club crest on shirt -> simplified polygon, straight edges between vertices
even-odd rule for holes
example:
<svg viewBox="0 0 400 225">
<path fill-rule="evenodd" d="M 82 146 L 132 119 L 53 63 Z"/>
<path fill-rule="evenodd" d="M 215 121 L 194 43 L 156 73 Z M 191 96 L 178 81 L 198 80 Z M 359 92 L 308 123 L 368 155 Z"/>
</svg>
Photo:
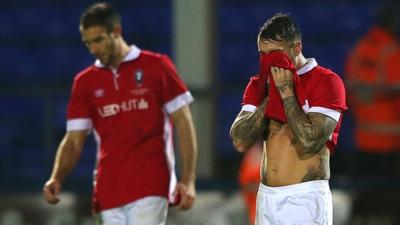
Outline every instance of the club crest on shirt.
<svg viewBox="0 0 400 225">
<path fill-rule="evenodd" d="M 104 96 L 104 89 L 98 89 L 94 91 L 94 96 L 98 98 Z"/>
<path fill-rule="evenodd" d="M 134 71 L 133 76 L 134 79 L 136 84 L 136 87 L 130 91 L 132 94 L 137 95 L 145 95 L 148 90 L 148 88 L 144 87 L 142 87 L 144 77 L 144 73 L 143 70 L 139 69 L 138 69 Z"/>
<path fill-rule="evenodd" d="M 136 85 L 140 87 L 142 85 L 143 81 L 143 77 L 144 75 L 142 70 L 141 69 L 137 69 L 136 71 L 135 69 L 134 75 L 134 79 L 136 83 Z"/>
</svg>

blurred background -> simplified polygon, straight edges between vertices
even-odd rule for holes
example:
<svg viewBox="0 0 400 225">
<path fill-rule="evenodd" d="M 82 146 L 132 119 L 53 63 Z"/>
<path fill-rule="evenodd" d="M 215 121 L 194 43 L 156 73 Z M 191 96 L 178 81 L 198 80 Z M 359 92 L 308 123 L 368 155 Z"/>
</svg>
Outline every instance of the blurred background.
<svg viewBox="0 0 400 225">
<path fill-rule="evenodd" d="M 196 100 L 192 107 L 199 138 L 198 195 L 195 208 L 186 214 L 171 210 L 169 224 L 205 224 L 214 225 L 237 224 L 249 224 L 247 210 L 238 180 L 243 155 L 233 149 L 229 135 L 230 126 L 240 109 L 241 97 L 250 77 L 258 72 L 258 56 L 256 41 L 258 30 L 268 17 L 278 11 L 290 13 L 303 31 L 303 52 L 305 56 L 315 58 L 319 64 L 335 71 L 345 80 L 345 62 L 354 46 L 374 24 L 374 19 L 381 1 L 375 0 L 358 1 L 354 0 L 319 1 L 307 0 L 198 0 L 194 1 L 180 0 L 112 0 L 112 4 L 121 12 L 125 40 L 139 47 L 167 54 L 173 58 L 182 77 L 188 85 Z M 95 61 L 81 42 L 78 27 L 80 13 L 94 1 L 78 0 L 13 0 L 0 3 L 0 105 L 0 225 L 95 224 L 89 212 L 92 178 L 96 149 L 93 138 L 89 139 L 78 166 L 66 181 L 62 203 L 55 207 L 46 205 L 41 198 L 41 189 L 50 174 L 57 146 L 65 131 L 66 123 L 66 108 L 73 77 L 79 71 Z M 338 147 L 331 160 L 331 185 L 334 195 L 335 224 L 400 224 L 399 216 L 400 184 L 397 148 L 371 154 L 358 148 L 355 140 L 352 108 L 344 114 Z M 390 168 L 375 168 L 375 157 L 380 157 L 383 165 L 388 160 L 392 163 Z M 400 78 L 400 71 L 396 74 Z"/>
</svg>

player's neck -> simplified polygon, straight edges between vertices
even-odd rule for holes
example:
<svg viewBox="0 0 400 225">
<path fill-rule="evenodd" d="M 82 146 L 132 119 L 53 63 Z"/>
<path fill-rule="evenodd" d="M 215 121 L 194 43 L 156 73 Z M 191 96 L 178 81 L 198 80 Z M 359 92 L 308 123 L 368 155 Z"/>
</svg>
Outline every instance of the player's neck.
<svg viewBox="0 0 400 225">
<path fill-rule="evenodd" d="M 121 38 L 122 39 L 118 41 L 117 46 L 117 57 L 111 65 L 112 67 L 116 68 L 120 67 L 119 66 L 122 62 L 126 55 L 130 52 L 130 48 L 126 42 Z"/>
<path fill-rule="evenodd" d="M 307 60 L 301 52 L 295 59 L 295 66 L 296 70 L 297 70 L 304 66 L 307 62 Z"/>
</svg>

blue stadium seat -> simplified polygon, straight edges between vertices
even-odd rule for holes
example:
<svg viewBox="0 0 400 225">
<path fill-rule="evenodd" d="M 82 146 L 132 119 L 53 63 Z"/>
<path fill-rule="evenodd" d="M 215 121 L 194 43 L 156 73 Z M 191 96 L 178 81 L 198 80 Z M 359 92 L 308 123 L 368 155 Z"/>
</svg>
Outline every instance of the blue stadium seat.
<svg viewBox="0 0 400 225">
<path fill-rule="evenodd" d="M 229 156 L 230 155 L 234 155 L 235 151 L 232 144 L 229 134 L 230 127 L 236 116 L 239 112 L 241 108 L 241 103 L 242 91 L 231 91 L 229 92 L 224 92 L 218 97 L 217 104 L 220 109 L 224 109 L 219 111 L 217 117 L 217 121 L 221 121 L 218 125 L 217 132 L 217 136 L 216 140 L 218 140 L 217 145 L 218 143 L 217 149 L 219 149 L 219 153 L 225 155 Z"/>
<path fill-rule="evenodd" d="M 220 43 L 219 54 L 219 65 L 221 65 L 218 69 L 219 79 L 220 83 L 226 85 L 235 85 L 239 84 L 248 83 L 249 77 L 257 73 L 259 69 L 259 58 L 255 41 L 248 41 L 244 42 L 239 40 L 229 40 L 228 38 Z"/>
</svg>

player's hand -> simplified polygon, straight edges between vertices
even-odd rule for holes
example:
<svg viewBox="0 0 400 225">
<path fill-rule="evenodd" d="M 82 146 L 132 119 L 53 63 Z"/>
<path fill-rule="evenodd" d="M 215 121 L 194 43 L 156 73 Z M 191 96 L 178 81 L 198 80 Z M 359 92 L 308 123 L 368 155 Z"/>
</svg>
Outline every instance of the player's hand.
<svg viewBox="0 0 400 225">
<path fill-rule="evenodd" d="M 284 98 L 293 95 L 293 74 L 290 70 L 282 68 L 276 67 L 271 67 L 271 73 L 277 88 L 278 89 L 280 93 L 282 98 Z"/>
<path fill-rule="evenodd" d="M 181 182 L 179 182 L 176 187 L 175 191 L 174 192 L 175 195 L 180 197 L 180 200 L 177 206 L 177 209 L 182 210 L 187 210 L 191 208 L 192 208 L 196 195 L 195 185 L 193 181 L 188 184 L 187 185 Z"/>
<path fill-rule="evenodd" d="M 60 193 L 62 185 L 61 182 L 58 181 L 53 179 L 49 179 L 45 184 L 43 188 L 43 196 L 46 201 L 51 204 L 57 204 L 60 200 L 60 198 L 58 196 L 59 192 Z"/>
</svg>

